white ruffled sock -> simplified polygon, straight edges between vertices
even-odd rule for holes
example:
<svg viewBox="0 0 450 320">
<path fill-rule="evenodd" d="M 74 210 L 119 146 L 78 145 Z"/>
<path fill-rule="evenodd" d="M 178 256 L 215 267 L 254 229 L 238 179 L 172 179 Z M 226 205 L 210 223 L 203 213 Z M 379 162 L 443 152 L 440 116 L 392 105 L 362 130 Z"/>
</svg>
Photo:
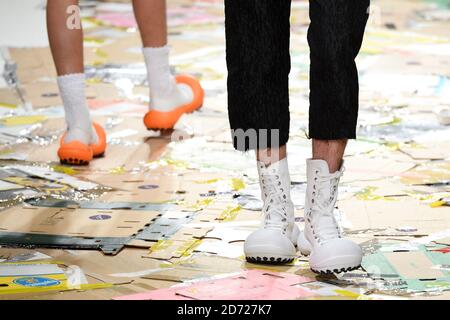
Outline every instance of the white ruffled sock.
<svg viewBox="0 0 450 320">
<path fill-rule="evenodd" d="M 147 47 L 143 48 L 144 59 L 146 63 L 150 93 L 150 103 L 149 108 L 151 109 L 165 112 L 170 111 L 193 100 L 193 93 L 190 87 L 184 84 L 177 84 L 175 78 L 170 74 L 169 57 L 170 48 L 167 45 L 162 47 Z"/>
<path fill-rule="evenodd" d="M 67 143 L 76 140 L 85 144 L 98 143 L 98 138 L 93 127 L 86 99 L 85 88 L 85 76 L 82 72 L 77 74 L 69 74 L 56 77 L 59 88 L 60 95 L 62 99 L 65 112 L 65 116 L 67 127 L 67 133 L 64 140 Z"/>
</svg>

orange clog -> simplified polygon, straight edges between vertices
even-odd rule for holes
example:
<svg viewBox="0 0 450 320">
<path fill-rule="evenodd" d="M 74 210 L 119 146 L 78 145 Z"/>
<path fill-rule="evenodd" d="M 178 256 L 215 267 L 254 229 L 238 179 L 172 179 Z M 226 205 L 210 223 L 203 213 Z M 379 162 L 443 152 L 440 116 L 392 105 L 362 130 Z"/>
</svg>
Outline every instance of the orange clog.
<svg viewBox="0 0 450 320">
<path fill-rule="evenodd" d="M 189 75 L 179 75 L 175 77 L 177 83 L 182 83 L 188 85 L 192 89 L 193 93 L 193 98 L 191 102 L 181 106 L 177 107 L 170 111 L 166 112 L 155 110 L 151 110 L 147 112 L 144 118 L 144 123 L 148 130 L 172 129 L 181 116 L 185 113 L 190 113 L 202 107 L 204 96 L 204 91 L 201 86 L 199 80 Z"/>
<path fill-rule="evenodd" d="M 87 165 L 93 158 L 93 152 L 91 147 L 79 141 L 74 140 L 68 143 L 65 143 L 62 137 L 60 147 L 58 150 L 58 155 L 62 164 L 81 165 Z"/>
<path fill-rule="evenodd" d="M 66 143 L 64 142 L 65 134 L 61 137 L 60 146 L 57 153 L 61 163 L 63 164 L 80 165 L 87 165 L 95 157 L 99 157 L 103 155 L 105 151 L 106 147 L 106 134 L 103 128 L 97 123 L 93 123 L 94 128 L 96 131 L 98 138 L 98 144 L 93 144 L 87 145 L 81 142 L 76 140 Z"/>
</svg>

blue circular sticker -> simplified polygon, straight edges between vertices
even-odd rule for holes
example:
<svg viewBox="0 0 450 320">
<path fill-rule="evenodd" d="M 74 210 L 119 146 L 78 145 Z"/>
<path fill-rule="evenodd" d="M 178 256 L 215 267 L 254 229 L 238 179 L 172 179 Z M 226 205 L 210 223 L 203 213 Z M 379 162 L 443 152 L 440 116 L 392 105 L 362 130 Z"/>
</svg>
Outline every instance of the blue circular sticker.
<svg viewBox="0 0 450 320">
<path fill-rule="evenodd" d="M 106 215 L 100 214 L 102 215 L 94 215 L 89 217 L 90 219 L 95 220 L 107 220 L 111 219 L 111 216 L 110 215 Z"/>
<path fill-rule="evenodd" d="M 22 278 L 16 279 L 12 282 L 18 285 L 29 287 L 46 287 L 55 286 L 60 284 L 60 281 L 53 279 L 41 277 L 26 277 Z"/>
<path fill-rule="evenodd" d="M 160 187 L 157 185 L 142 185 L 137 188 L 142 189 L 155 189 Z"/>
</svg>

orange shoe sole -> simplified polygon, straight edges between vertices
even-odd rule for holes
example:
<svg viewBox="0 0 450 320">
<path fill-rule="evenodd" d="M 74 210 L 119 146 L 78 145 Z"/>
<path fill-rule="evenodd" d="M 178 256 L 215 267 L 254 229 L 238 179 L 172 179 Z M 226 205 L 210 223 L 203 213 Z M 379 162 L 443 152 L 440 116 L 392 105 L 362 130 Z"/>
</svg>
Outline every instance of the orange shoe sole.
<svg viewBox="0 0 450 320">
<path fill-rule="evenodd" d="M 189 103 L 176 108 L 168 112 L 164 112 L 155 110 L 151 110 L 147 112 L 144 118 L 144 123 L 148 130 L 157 130 L 172 129 L 175 125 L 181 116 L 185 113 L 190 113 L 195 111 L 202 107 L 204 98 L 204 91 L 197 79 L 189 75 L 179 75 L 175 77 L 177 83 L 182 83 L 188 85 L 192 89 L 193 93 L 193 100 Z"/>
<path fill-rule="evenodd" d="M 98 143 L 96 144 L 87 145 L 79 141 L 74 140 L 68 143 L 64 143 L 65 133 L 61 138 L 60 143 L 60 147 L 57 153 L 61 163 L 63 164 L 78 165 L 88 165 L 91 160 L 95 157 L 100 157 L 104 155 L 106 148 L 106 134 L 103 128 L 97 123 L 92 123 L 95 129 L 98 137 Z"/>
</svg>

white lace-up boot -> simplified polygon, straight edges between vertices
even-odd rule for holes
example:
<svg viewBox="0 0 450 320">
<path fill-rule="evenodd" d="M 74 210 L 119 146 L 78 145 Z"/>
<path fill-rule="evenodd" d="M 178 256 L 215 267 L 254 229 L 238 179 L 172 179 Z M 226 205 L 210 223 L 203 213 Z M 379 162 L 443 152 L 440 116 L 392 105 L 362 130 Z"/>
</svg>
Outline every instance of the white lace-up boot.
<svg viewBox="0 0 450 320">
<path fill-rule="evenodd" d="M 258 170 L 259 174 L 262 198 L 264 205 L 262 210 L 263 216 L 263 222 L 261 228 L 249 235 L 244 244 L 244 250 L 247 261 L 255 263 L 287 263 L 292 261 L 296 256 L 297 251 L 296 247 L 299 234 L 299 229 L 295 223 L 294 212 L 294 207 L 290 195 L 290 180 L 287 161 L 286 158 L 267 167 L 262 163 L 258 161 Z"/>
<path fill-rule="evenodd" d="M 361 249 L 358 245 L 351 241 L 342 237 L 340 230 L 333 213 L 335 204 L 337 199 L 339 180 L 343 173 L 344 169 L 342 164 L 340 171 L 330 174 L 327 162 L 323 160 L 317 160 L 309 159 L 307 162 L 307 186 L 305 206 L 305 230 L 301 232 L 298 241 L 298 247 L 302 254 L 306 255 L 310 255 L 310 266 L 313 271 L 319 273 L 338 273 L 353 270 L 360 266 L 363 254 Z"/>
</svg>

